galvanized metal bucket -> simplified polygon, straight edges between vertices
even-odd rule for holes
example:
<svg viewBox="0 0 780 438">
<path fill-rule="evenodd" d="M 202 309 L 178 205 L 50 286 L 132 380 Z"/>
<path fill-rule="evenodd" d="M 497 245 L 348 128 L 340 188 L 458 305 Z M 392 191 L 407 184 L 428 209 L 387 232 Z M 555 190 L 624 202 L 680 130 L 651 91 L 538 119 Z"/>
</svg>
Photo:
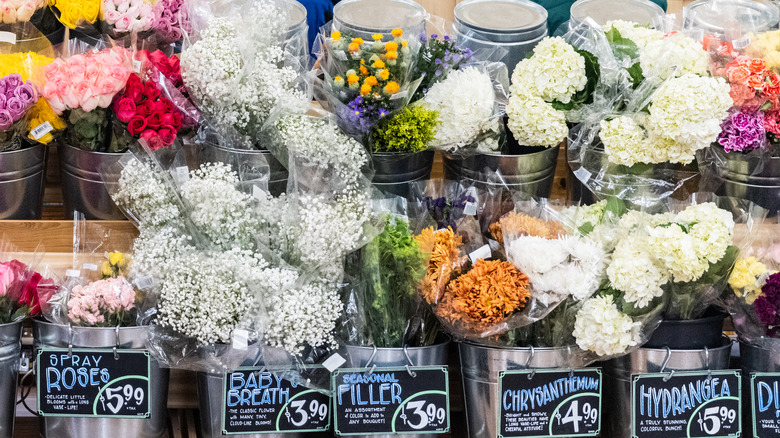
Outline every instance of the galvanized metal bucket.
<svg viewBox="0 0 780 438">
<path fill-rule="evenodd" d="M 521 155 L 480 154 L 464 157 L 444 154 L 444 168 L 445 178 L 451 180 L 464 180 L 483 188 L 488 188 L 496 183 L 488 180 L 488 175 L 484 171 L 499 172 L 506 186 L 512 191 L 538 197 L 549 198 L 551 193 L 557 164 L 560 146 L 549 148 L 535 148 L 533 152 Z"/>
<path fill-rule="evenodd" d="M 687 28 L 701 29 L 706 34 L 723 34 L 730 31 L 736 31 L 740 35 L 727 35 L 728 38 L 738 38 L 750 32 L 758 33 L 778 28 L 778 24 L 780 20 L 780 11 L 773 1 L 767 0 L 697 0 L 685 6 L 682 13 L 683 25 Z"/>
<path fill-rule="evenodd" d="M 459 346 L 469 438 L 496 438 L 497 434 L 497 422 L 499 406 L 499 395 L 498 391 L 499 373 L 503 371 L 533 369 L 555 369 L 564 367 L 571 348 L 567 347 L 555 348 L 502 348 L 485 346 L 469 342 L 460 342 Z"/>
<path fill-rule="evenodd" d="M 780 339 L 770 338 L 762 338 L 751 343 L 744 342 L 740 341 L 739 345 L 742 374 L 743 430 L 743 436 L 750 437 L 754 436 L 751 411 L 751 373 L 780 372 Z"/>
<path fill-rule="evenodd" d="M 162 369 L 153 358 L 150 367 L 150 417 L 142 419 L 126 418 L 56 417 L 41 417 L 41 426 L 42 436 L 50 438 L 113 438 L 122 437 L 159 438 L 167 435 L 167 402 L 169 375 L 169 369 Z M 99 328 L 79 327 L 55 324 L 37 320 L 33 320 L 33 331 L 36 350 L 40 348 L 98 348 L 103 349 L 116 347 L 119 349 L 144 350 L 149 331 L 144 327 L 108 328 Z"/>
<path fill-rule="evenodd" d="M 202 372 L 198 374 L 198 392 L 199 398 L 201 431 L 204 438 L 214 438 L 222 436 L 222 407 L 224 403 L 223 395 L 225 382 L 223 374 L 211 374 Z M 236 434 L 232 434 L 231 437 L 242 438 L 294 438 L 303 437 L 307 434 L 291 432 L 291 433 Z"/>
<path fill-rule="evenodd" d="M 82 212 L 88 220 L 117 220 L 126 218 L 113 202 L 101 177 L 99 171 L 103 166 L 109 166 L 119 160 L 125 154 L 119 153 L 108 153 L 85 151 L 61 142 L 58 146 L 58 151 L 62 190 L 65 215 L 67 219 L 73 219 L 74 211 Z"/>
<path fill-rule="evenodd" d="M 728 369 L 732 342 L 725 337 L 721 346 L 717 348 L 697 350 L 674 350 L 641 348 L 628 355 L 608 361 L 603 364 L 604 389 L 603 398 L 604 403 L 602 411 L 604 415 L 602 430 L 605 435 L 614 438 L 631 438 L 631 391 L 631 374 L 656 373 L 664 371 L 691 371 Z"/>
<path fill-rule="evenodd" d="M 268 150 L 252 149 L 236 149 L 223 147 L 212 143 L 212 148 L 213 158 L 217 161 L 223 162 L 231 165 L 238 174 L 241 181 L 249 183 L 256 181 L 262 181 L 264 185 L 267 181 L 269 191 L 272 195 L 277 196 L 286 191 L 289 173 L 285 165 L 277 160 Z"/>
<path fill-rule="evenodd" d="M 774 157 L 761 160 L 756 157 L 739 154 L 728 154 L 724 163 L 725 167 L 721 170 L 724 175 L 717 193 L 721 195 L 749 200 L 768 210 L 771 216 L 775 216 L 780 208 L 780 157 Z"/>
<path fill-rule="evenodd" d="M 45 183 L 45 174 L 47 151 L 46 146 L 39 144 L 19 150 L 0 153 L 0 219 L 12 219 L 33 220 L 41 218 Z"/>
<path fill-rule="evenodd" d="M 392 30 L 398 28 L 403 30 L 406 38 L 410 41 L 425 32 L 427 13 L 421 5 L 411 0 L 343 0 L 335 5 L 333 11 L 333 30 L 356 37 L 360 37 L 367 41 L 372 41 L 371 36 L 378 33 L 389 35 Z"/>
<path fill-rule="evenodd" d="M 385 348 L 368 347 L 347 345 L 347 367 L 352 368 L 399 367 L 410 366 L 446 366 L 448 362 L 448 351 L 451 340 L 450 336 L 440 335 L 434 345 L 423 347 Z M 373 435 L 356 435 L 357 437 L 390 438 L 397 435 L 371 434 Z M 403 437 L 414 438 L 423 438 L 432 434 L 404 434 Z"/>
<path fill-rule="evenodd" d="M 19 370 L 21 343 L 22 322 L 5 324 L 0 325 L 0 436 L 7 437 L 13 436 L 16 405 L 17 385 L 19 374 Z"/>
<path fill-rule="evenodd" d="M 658 5 L 648 0 L 578 0 L 572 4 L 570 11 L 571 20 L 569 25 L 572 29 L 585 22 L 587 18 L 593 19 L 597 24 L 604 26 L 608 22 L 614 20 L 621 20 L 634 22 L 640 25 L 654 27 L 661 25 L 666 12 Z"/>
<path fill-rule="evenodd" d="M 453 37 L 460 47 L 482 52 L 479 56 L 480 60 L 506 63 L 510 75 L 518 63 L 548 34 L 547 23 L 547 10 L 535 3 L 524 0 L 466 0 L 458 4 L 454 9 L 455 23 L 453 29 Z"/>
<path fill-rule="evenodd" d="M 409 195 L 409 182 L 429 179 L 433 164 L 435 151 L 430 150 L 414 153 L 373 153 L 372 158 L 375 173 L 372 181 L 375 187 L 384 193 L 405 196 Z"/>
</svg>

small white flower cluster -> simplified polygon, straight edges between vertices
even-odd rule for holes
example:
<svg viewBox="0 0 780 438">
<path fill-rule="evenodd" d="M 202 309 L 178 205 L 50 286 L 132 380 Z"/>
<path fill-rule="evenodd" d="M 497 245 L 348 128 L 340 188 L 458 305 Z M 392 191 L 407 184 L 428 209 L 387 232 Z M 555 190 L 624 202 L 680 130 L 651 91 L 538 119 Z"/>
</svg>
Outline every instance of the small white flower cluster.
<svg viewBox="0 0 780 438">
<path fill-rule="evenodd" d="M 621 20 L 613 20 L 607 22 L 604 27 L 606 32 L 614 28 L 619 32 L 621 37 L 628 39 L 635 43 L 640 50 L 644 49 L 648 45 L 663 38 L 663 33 L 657 30 L 646 27 L 633 22 Z"/>
<path fill-rule="evenodd" d="M 152 166 L 132 158 L 121 171 L 117 191 L 111 196 L 117 206 L 130 213 L 139 221 L 142 228 L 149 228 L 156 230 L 168 224 L 177 223 L 181 215 L 179 207 L 170 188 L 162 177 L 156 173 Z"/>
<path fill-rule="evenodd" d="M 331 123 L 327 120 L 305 115 L 292 114 L 282 117 L 276 124 L 278 137 L 290 154 L 303 158 L 315 165 L 321 170 L 327 170 L 331 179 L 338 181 L 353 181 L 357 175 L 361 175 L 362 169 L 368 162 L 368 157 L 364 147 L 355 140 L 343 133 L 336 124 Z"/>
<path fill-rule="evenodd" d="M 600 223 L 604 214 L 607 204 L 607 200 L 603 200 L 590 205 L 572 206 L 561 210 L 560 214 L 563 219 L 577 228 L 589 223 L 594 227 Z"/>
<path fill-rule="evenodd" d="M 451 153 L 456 153 L 462 148 L 476 144 L 481 152 L 495 151 L 499 148 L 498 137 L 500 127 L 496 105 L 495 91 L 490 76 L 477 68 L 471 66 L 459 70 L 455 70 L 448 74 L 446 80 L 435 83 L 426 94 L 423 103 L 428 109 L 438 111 L 440 123 L 433 144 Z"/>
<path fill-rule="evenodd" d="M 546 37 L 534 49 L 533 56 L 518 63 L 512 75 L 511 95 L 505 111 L 509 117 L 508 126 L 515 138 L 520 144 L 530 146 L 555 146 L 565 139 L 568 133 L 565 112 L 557 110 L 549 103 L 556 100 L 564 104 L 570 102 L 572 96 L 585 88 L 588 80 L 585 67 L 585 58 L 561 37 Z"/>
<path fill-rule="evenodd" d="M 730 88 L 723 78 L 704 77 L 689 73 L 677 78 L 670 79 L 663 83 L 653 95 L 649 110 L 649 115 L 623 116 L 601 122 L 601 130 L 599 134 L 607 155 L 612 163 L 629 166 L 639 163 L 689 163 L 694 160 L 696 151 L 707 147 L 716 140 L 721 129 L 720 125 L 727 116 L 733 101 L 729 94 Z"/>
<path fill-rule="evenodd" d="M 639 308 L 646 306 L 655 298 L 663 294 L 662 287 L 671 280 L 675 282 L 691 282 L 700 279 L 709 268 L 711 263 L 716 263 L 725 256 L 727 249 L 732 243 L 734 221 L 729 212 L 719 208 L 713 203 L 706 203 L 691 206 L 675 216 L 669 214 L 651 215 L 637 213 L 624 216 L 618 227 L 618 242 L 606 274 L 614 288 L 624 293 L 625 300 Z M 646 231 L 639 225 L 643 222 L 647 227 Z"/>
<path fill-rule="evenodd" d="M 577 300 L 582 300 L 591 296 L 599 287 L 604 276 L 607 256 L 600 244 L 568 235 L 557 239 L 546 239 L 534 236 L 519 236 L 507 245 L 507 257 L 519 270 L 527 275 L 531 284 L 532 296 L 545 304 L 561 301 L 569 296 Z"/>
<path fill-rule="evenodd" d="M 224 249 L 235 247 L 246 249 L 254 248 L 256 236 L 259 232 L 259 222 L 250 207 L 254 201 L 252 196 L 239 190 L 237 186 L 239 182 L 236 173 L 232 170 L 230 165 L 222 163 L 207 163 L 196 169 L 191 171 L 189 179 L 181 185 L 180 191 L 183 199 L 189 207 L 189 215 L 193 223 L 216 245 Z"/>
<path fill-rule="evenodd" d="M 703 48 L 702 43 L 678 33 L 658 40 L 649 42 L 640 52 L 640 67 L 645 78 L 657 78 L 665 80 L 674 76 L 682 76 L 686 74 L 708 75 L 709 70 L 710 54 Z"/>
<path fill-rule="evenodd" d="M 340 315 L 343 307 L 336 287 L 323 283 L 310 283 L 302 286 L 294 286 L 285 290 L 283 294 L 275 295 L 270 301 L 269 318 L 265 332 L 267 342 L 274 347 L 280 347 L 292 353 L 299 353 L 306 345 L 334 347 L 336 343 L 333 334 L 333 330 Z"/>
<path fill-rule="evenodd" d="M 615 304 L 612 296 L 601 296 L 588 299 L 577 313 L 573 334 L 579 347 L 585 350 L 592 351 L 601 356 L 619 355 L 625 353 L 629 348 L 637 345 L 641 338 L 641 322 L 636 322 L 629 316 L 619 311 Z"/>
<path fill-rule="evenodd" d="M 293 105 L 306 100 L 305 94 L 296 88 L 298 72 L 294 67 L 284 65 L 287 58 L 282 40 L 285 30 L 285 14 L 269 0 L 261 0 L 244 16 L 232 19 L 222 18 L 212 19 L 197 41 L 181 54 L 182 76 L 185 84 L 201 110 L 219 128 L 239 131 L 247 145 L 256 139 L 271 111 L 278 103 Z"/>
<path fill-rule="evenodd" d="M 175 263 L 176 258 L 180 255 L 194 250 L 191 237 L 174 227 L 164 227 L 158 231 L 142 230 L 139 237 L 135 239 L 133 246 L 133 272 L 157 278 L 161 276 L 160 268 Z"/>
</svg>

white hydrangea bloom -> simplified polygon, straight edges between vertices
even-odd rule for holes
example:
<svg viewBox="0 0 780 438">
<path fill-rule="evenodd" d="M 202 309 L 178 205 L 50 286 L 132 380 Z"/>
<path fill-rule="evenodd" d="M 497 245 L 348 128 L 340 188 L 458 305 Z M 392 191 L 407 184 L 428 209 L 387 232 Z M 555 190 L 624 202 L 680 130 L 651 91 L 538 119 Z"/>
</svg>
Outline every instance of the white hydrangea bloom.
<svg viewBox="0 0 780 438">
<path fill-rule="evenodd" d="M 538 95 L 546 101 L 558 100 L 563 103 L 568 103 L 571 97 L 586 86 L 587 80 L 584 57 L 561 37 L 545 37 L 535 47 L 531 58 L 521 61 L 515 69 L 512 76 L 513 93 L 517 93 L 517 88 L 525 85 L 530 81 Z"/>
<path fill-rule="evenodd" d="M 565 113 L 554 109 L 551 104 L 539 97 L 513 94 L 509 99 L 506 109 L 508 120 L 507 125 L 514 137 L 521 145 L 532 146 L 544 146 L 549 147 L 556 146 L 568 136 L 568 130 Z"/>
<path fill-rule="evenodd" d="M 445 80 L 435 83 L 426 94 L 423 103 L 428 109 L 438 111 L 440 123 L 435 136 L 434 145 L 443 146 L 449 152 L 453 153 L 466 146 L 470 145 L 480 138 L 486 136 L 495 137 L 491 143 L 493 151 L 498 148 L 497 136 L 499 128 L 499 123 L 495 114 L 496 99 L 492 81 L 489 75 L 474 67 L 468 67 L 458 70 L 452 71 Z"/>
<path fill-rule="evenodd" d="M 615 164 L 629 166 L 642 162 L 650 162 L 650 151 L 652 148 L 648 140 L 645 130 L 638 124 L 634 118 L 627 116 L 620 116 L 610 120 L 602 120 L 600 123 L 601 129 L 599 135 L 607 156 L 610 162 Z"/>
<path fill-rule="evenodd" d="M 658 40 L 649 42 L 640 52 L 640 65 L 645 78 L 659 78 L 664 80 L 674 76 L 680 76 L 690 73 L 697 75 L 709 75 L 709 53 L 705 51 L 701 43 L 689 37 L 680 34 L 676 34 Z"/>
<path fill-rule="evenodd" d="M 697 249 L 697 242 L 695 238 L 687 233 L 677 224 L 655 227 L 650 230 L 647 247 L 650 253 L 664 265 L 672 275 L 675 282 L 688 282 L 698 280 L 705 273 L 709 266 L 707 259 L 700 258 Z"/>
<path fill-rule="evenodd" d="M 657 30 L 642 26 L 634 22 L 621 20 L 613 20 L 607 22 L 604 27 L 605 31 L 609 31 L 613 28 L 617 29 L 621 36 L 634 42 L 640 50 L 644 48 L 652 42 L 657 41 L 663 38 L 664 34 Z"/>
<path fill-rule="evenodd" d="M 594 352 L 600 356 L 620 355 L 626 353 L 630 347 L 634 347 L 639 343 L 641 336 L 641 322 L 634 322 L 630 316 L 624 314 L 618 310 L 611 296 L 589 298 L 577 314 L 573 333 L 580 348 Z"/>
<path fill-rule="evenodd" d="M 230 165 L 223 163 L 208 163 L 190 172 L 190 178 L 182 185 L 180 190 L 183 199 L 189 207 L 189 215 L 195 225 L 216 245 L 222 248 L 227 249 L 234 247 L 248 249 L 254 246 L 256 236 L 259 231 L 259 223 L 250 207 L 254 201 L 252 196 L 238 190 L 237 185 L 239 181 L 236 173 L 232 170 Z"/>
<path fill-rule="evenodd" d="M 688 207 L 675 218 L 676 222 L 685 224 L 690 227 L 688 233 L 696 240 L 695 249 L 698 256 L 705 259 L 710 263 L 716 263 L 725 256 L 727 249 L 732 243 L 734 226 L 735 224 L 731 213 L 718 207 L 713 203 L 703 203 Z"/>
<path fill-rule="evenodd" d="M 625 300 L 634 304 L 639 308 L 648 305 L 653 298 L 661 296 L 663 292 L 662 286 L 667 283 L 670 279 L 666 269 L 655 260 L 647 250 L 647 240 L 634 236 L 623 238 L 618 242 L 612 255 L 612 260 L 606 270 L 608 278 L 614 288 L 623 292 Z"/>
</svg>

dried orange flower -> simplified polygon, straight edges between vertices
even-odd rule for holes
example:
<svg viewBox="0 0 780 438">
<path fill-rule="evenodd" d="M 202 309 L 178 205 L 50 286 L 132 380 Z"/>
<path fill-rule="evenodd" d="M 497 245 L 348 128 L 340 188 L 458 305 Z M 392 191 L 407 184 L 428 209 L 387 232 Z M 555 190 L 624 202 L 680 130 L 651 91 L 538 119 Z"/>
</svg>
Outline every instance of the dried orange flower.
<svg viewBox="0 0 780 438">
<path fill-rule="evenodd" d="M 543 220 L 519 213 L 511 212 L 509 214 L 500 219 L 500 221 L 490 225 L 489 230 L 494 240 L 503 244 L 503 240 L 504 234 L 521 236 L 526 235 L 540 237 L 547 239 L 556 239 L 561 236 L 567 234 L 564 228 L 559 222 L 551 220 Z"/>
<path fill-rule="evenodd" d="M 481 331 L 490 325 L 501 321 L 524 307 L 530 297 L 528 277 L 517 269 L 512 263 L 505 261 L 497 261 L 479 259 L 472 267 L 470 271 L 462 275 L 448 284 L 444 301 L 437 311 L 442 316 L 454 324 L 463 326 L 470 330 Z"/>
<path fill-rule="evenodd" d="M 463 244 L 462 237 L 455 234 L 450 228 L 434 231 L 433 226 L 425 229 L 416 238 L 422 252 L 431 254 L 425 277 L 421 282 L 422 294 L 428 303 L 435 304 L 439 301 L 446 285 L 453 272 L 459 272 L 466 261 L 466 256 L 460 257 L 460 248 Z"/>
</svg>

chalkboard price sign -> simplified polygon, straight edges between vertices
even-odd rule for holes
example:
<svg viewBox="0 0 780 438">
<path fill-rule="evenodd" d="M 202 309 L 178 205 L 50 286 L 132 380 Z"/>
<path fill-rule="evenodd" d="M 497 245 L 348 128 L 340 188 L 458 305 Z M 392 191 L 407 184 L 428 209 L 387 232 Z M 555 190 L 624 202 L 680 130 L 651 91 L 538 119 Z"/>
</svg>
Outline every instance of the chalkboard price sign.
<svg viewBox="0 0 780 438">
<path fill-rule="evenodd" d="M 330 398 L 324 390 L 311 389 L 294 383 L 282 377 L 284 373 L 255 368 L 242 368 L 225 374 L 222 413 L 223 435 L 277 432 L 308 432 L 327 431 L 330 426 Z"/>
<path fill-rule="evenodd" d="M 43 416 L 121 417 L 128 418 L 146 418 L 150 416 L 150 388 L 149 383 L 150 361 L 149 352 L 142 350 L 118 350 L 115 357 L 114 350 L 84 349 L 40 349 L 36 361 L 38 413 Z"/>
<path fill-rule="evenodd" d="M 751 400 L 753 435 L 754 438 L 763 438 L 776 437 L 780 436 L 780 373 L 753 373 L 751 376 Z"/>
<path fill-rule="evenodd" d="M 733 370 L 705 371 L 647 374 L 632 375 L 632 426 L 633 436 L 638 438 L 721 438 L 741 436 L 741 387 L 740 372 Z"/>
<path fill-rule="evenodd" d="M 602 378 L 600 369 L 584 369 L 580 370 L 532 370 L 504 371 L 499 374 L 499 397 L 498 436 L 503 438 L 514 437 L 534 438 L 551 437 L 593 437 L 599 435 L 601 422 L 601 404 Z"/>
<path fill-rule="evenodd" d="M 450 428 L 449 407 L 449 390 L 447 367 L 399 367 L 397 368 L 375 368 L 371 374 L 365 369 L 342 369 L 334 371 L 332 378 L 335 402 L 335 430 L 337 435 L 342 436 L 366 434 L 402 434 L 406 433 L 425 434 L 448 433 Z"/>
</svg>

